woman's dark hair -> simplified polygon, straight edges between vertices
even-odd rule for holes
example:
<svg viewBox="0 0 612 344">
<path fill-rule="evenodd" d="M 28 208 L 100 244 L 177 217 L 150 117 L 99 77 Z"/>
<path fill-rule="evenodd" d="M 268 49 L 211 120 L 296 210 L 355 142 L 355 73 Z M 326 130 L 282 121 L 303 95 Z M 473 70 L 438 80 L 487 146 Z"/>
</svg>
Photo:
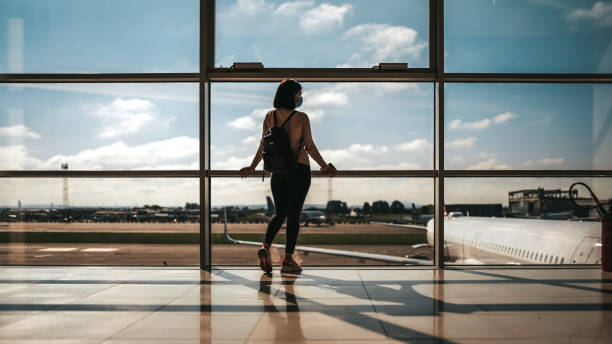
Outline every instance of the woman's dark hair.
<svg viewBox="0 0 612 344">
<path fill-rule="evenodd" d="M 280 108 L 295 109 L 296 106 L 295 101 L 295 94 L 302 89 L 301 85 L 296 81 L 292 79 L 284 79 L 279 85 L 275 95 L 273 104 L 275 108 Z"/>
</svg>

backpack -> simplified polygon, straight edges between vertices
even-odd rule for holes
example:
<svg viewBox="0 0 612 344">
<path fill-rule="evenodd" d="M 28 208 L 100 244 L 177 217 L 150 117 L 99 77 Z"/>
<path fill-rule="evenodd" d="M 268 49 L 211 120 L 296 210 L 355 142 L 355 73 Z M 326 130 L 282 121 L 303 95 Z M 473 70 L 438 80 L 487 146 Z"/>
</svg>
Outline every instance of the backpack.
<svg viewBox="0 0 612 344">
<path fill-rule="evenodd" d="M 279 127 L 277 123 L 276 111 L 273 112 L 274 120 L 274 127 L 268 129 L 263 138 L 263 150 L 262 155 L 264 163 L 264 170 L 273 173 L 284 173 L 293 171 L 297 166 L 297 162 L 299 155 L 299 150 L 297 153 L 291 148 L 288 132 L 283 128 L 296 112 L 295 109 L 283 124 Z M 302 144 L 300 140 L 300 148 Z"/>
</svg>

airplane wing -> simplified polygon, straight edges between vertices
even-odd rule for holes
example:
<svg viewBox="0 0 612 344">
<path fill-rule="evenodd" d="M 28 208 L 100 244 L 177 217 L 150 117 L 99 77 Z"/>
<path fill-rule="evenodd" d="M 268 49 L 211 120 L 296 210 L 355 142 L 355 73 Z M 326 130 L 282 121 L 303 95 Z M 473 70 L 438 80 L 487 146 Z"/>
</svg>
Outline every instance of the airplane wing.
<svg viewBox="0 0 612 344">
<path fill-rule="evenodd" d="M 296 246 L 295 249 L 304 252 L 325 254 L 362 259 L 366 259 L 379 261 L 390 262 L 407 265 L 433 265 L 433 261 L 420 259 L 394 256 L 359 252 L 311 247 L 300 246 Z M 241 244 L 255 246 L 261 246 L 261 242 L 256 242 L 232 239 L 228 232 L 225 207 L 224 209 L 224 232 L 226 239 L 234 244 Z M 278 244 L 272 244 L 273 247 L 280 248 L 284 248 L 286 245 Z"/>
<path fill-rule="evenodd" d="M 371 222 L 371 223 L 389 226 L 404 228 L 411 229 L 423 230 L 427 230 L 427 228 L 426 226 L 410 224 L 397 224 L 393 223 L 377 222 Z"/>
</svg>

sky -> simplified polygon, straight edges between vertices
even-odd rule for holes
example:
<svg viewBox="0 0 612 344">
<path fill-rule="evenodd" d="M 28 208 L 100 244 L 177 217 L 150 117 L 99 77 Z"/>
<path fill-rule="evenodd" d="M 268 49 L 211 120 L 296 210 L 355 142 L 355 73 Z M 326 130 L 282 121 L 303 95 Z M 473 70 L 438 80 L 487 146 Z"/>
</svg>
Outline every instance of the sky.
<svg viewBox="0 0 612 344">
<path fill-rule="evenodd" d="M 55 170 L 65 161 L 72 170 L 170 169 L 189 170 L 199 169 L 198 85 L 187 83 L 147 84 L 46 84 L 0 85 L 0 170 Z M 0 0 L 0 73 L 117 72 L 198 72 L 198 1 Z M 612 85 L 608 84 L 445 84 L 445 167 L 449 169 L 612 169 Z M 217 2 L 215 65 L 227 67 L 234 62 L 260 61 L 267 67 L 370 67 L 381 62 L 407 62 L 410 67 L 428 67 L 427 0 L 350 1 L 314 1 L 228 0 Z M 612 73 L 612 1 L 484 0 L 445 1 L 445 71 L 450 72 L 521 72 Z M 433 168 L 433 83 L 324 83 L 304 82 L 302 110 L 310 116 L 314 140 L 325 159 L 343 170 L 401 169 L 426 170 Z M 211 88 L 211 168 L 232 171 L 250 163 L 259 142 L 263 117 L 271 107 L 277 83 L 214 83 Z M 152 203 L 175 205 L 198 201 L 197 180 L 165 179 L 129 179 L 71 180 L 71 204 L 116 206 Z M 433 202 L 433 181 L 427 178 L 371 179 L 334 179 L 333 196 L 355 205 L 382 199 L 425 204 Z M 0 205 L 61 203 L 61 180 L 25 180 L 2 179 Z M 270 191 L 266 180 L 213 179 L 213 204 L 262 204 Z M 507 191 L 544 185 L 567 188 L 565 179 L 520 179 L 512 183 L 484 182 L 468 195 L 448 190 L 450 199 L 478 202 L 507 202 Z M 328 180 L 315 180 L 306 203 L 324 204 L 328 196 Z M 597 180 L 601 192 L 610 193 L 609 184 Z"/>
</svg>

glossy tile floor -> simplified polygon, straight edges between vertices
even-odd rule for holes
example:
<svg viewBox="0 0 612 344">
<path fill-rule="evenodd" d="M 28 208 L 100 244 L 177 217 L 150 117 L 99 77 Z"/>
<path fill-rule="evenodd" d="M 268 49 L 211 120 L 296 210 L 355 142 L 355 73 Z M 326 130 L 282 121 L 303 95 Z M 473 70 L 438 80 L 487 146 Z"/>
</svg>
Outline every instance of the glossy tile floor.
<svg viewBox="0 0 612 344">
<path fill-rule="evenodd" d="M 379 343 L 402 342 L 427 343 L 612 343 L 612 274 L 604 274 L 596 269 L 491 269 L 469 270 L 343 269 L 307 269 L 300 275 L 265 274 L 255 269 L 224 269 L 207 272 L 192 268 L 30 267 L 0 267 L 0 343 L 187 343 L 208 342 L 231 343 L 305 342 L 328 343 Z"/>
</svg>

